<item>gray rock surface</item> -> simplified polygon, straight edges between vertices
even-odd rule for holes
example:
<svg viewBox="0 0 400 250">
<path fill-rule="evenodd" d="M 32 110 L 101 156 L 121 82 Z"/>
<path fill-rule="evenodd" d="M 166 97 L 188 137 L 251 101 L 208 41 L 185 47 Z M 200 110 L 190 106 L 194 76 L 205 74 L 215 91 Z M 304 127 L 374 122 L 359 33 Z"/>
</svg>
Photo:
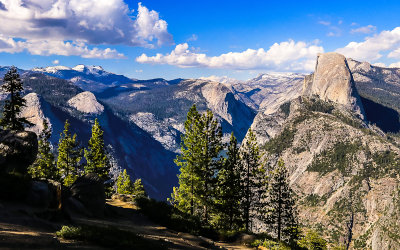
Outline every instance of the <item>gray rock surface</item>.
<svg viewBox="0 0 400 250">
<path fill-rule="evenodd" d="M 4 172 L 15 171 L 22 173 L 26 173 L 27 168 L 35 161 L 37 153 L 38 147 L 37 137 L 35 133 L 26 131 L 20 131 L 0 130 L 0 172 Z"/>
<path fill-rule="evenodd" d="M 307 77 L 304 82 L 303 89 L 303 96 L 311 96 L 315 95 L 325 101 L 331 101 L 340 104 L 353 110 L 363 118 L 365 117 L 364 110 L 358 94 L 356 90 L 351 71 L 350 70 L 346 59 L 343 55 L 332 52 L 318 55 L 315 71 L 312 76 Z"/>
<path fill-rule="evenodd" d="M 88 211 L 95 216 L 103 216 L 105 208 L 105 190 L 103 182 L 96 174 L 87 174 L 87 175 L 79 177 L 73 184 L 71 187 L 71 192 L 72 198 L 76 199 L 82 203 Z"/>
</svg>

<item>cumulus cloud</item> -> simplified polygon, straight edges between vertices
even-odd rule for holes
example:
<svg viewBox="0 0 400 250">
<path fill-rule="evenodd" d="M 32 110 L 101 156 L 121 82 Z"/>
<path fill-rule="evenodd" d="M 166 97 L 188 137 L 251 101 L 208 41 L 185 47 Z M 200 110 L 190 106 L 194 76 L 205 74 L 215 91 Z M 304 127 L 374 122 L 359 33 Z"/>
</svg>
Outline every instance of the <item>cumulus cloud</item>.
<svg viewBox="0 0 400 250">
<path fill-rule="evenodd" d="M 400 58 L 400 49 L 399 51 L 400 43 L 400 27 L 397 27 L 390 31 L 383 31 L 376 35 L 369 37 L 365 38 L 365 41 L 361 42 L 351 42 L 343 48 L 340 48 L 335 51 L 343 54 L 347 57 L 350 57 L 357 60 L 373 61 L 378 59 L 382 57 L 382 52 L 389 52 L 388 58 Z"/>
<path fill-rule="evenodd" d="M 368 34 L 376 32 L 377 27 L 372 25 L 369 25 L 365 26 L 354 29 L 351 30 L 350 33 L 355 34 L 355 33 L 359 33 Z"/>
<path fill-rule="evenodd" d="M 0 0 L 0 19 L 2 23 L 0 27 L 0 34 L 7 38 L 24 40 L 22 45 L 44 41 L 42 47 L 47 48 L 46 43 L 63 42 L 65 47 L 68 41 L 81 44 L 68 50 L 76 52 L 80 50 L 87 57 L 97 57 L 100 53 L 109 59 L 111 54 L 116 54 L 115 50 L 109 49 L 102 50 L 96 49 L 88 49 L 86 45 L 121 45 L 151 47 L 164 44 L 173 44 L 172 37 L 167 30 L 167 22 L 161 19 L 156 11 L 147 8 L 139 2 L 137 13 L 130 10 L 123 0 Z M 45 51 L 37 54 L 47 54 L 50 50 Z M 25 48 L 29 51 L 34 48 Z M 81 43 L 86 43 L 82 47 Z"/>
<path fill-rule="evenodd" d="M 383 67 L 386 67 L 385 63 L 379 62 L 375 63 L 374 62 L 373 66 L 381 67 L 385 68 Z"/>
<path fill-rule="evenodd" d="M 30 54 L 35 55 L 48 56 L 52 55 L 73 56 L 80 56 L 84 58 L 112 59 L 121 59 L 126 58 L 122 53 L 118 53 L 115 49 L 106 48 L 106 49 L 93 48 L 89 49 L 87 45 L 83 42 L 77 42 L 44 40 L 35 40 L 17 41 L 12 38 L 7 38 L 0 36 L 0 52 L 13 53 L 18 53 L 24 51 L 28 51 Z"/>
<path fill-rule="evenodd" d="M 400 62 L 395 62 L 397 63 L 393 63 L 388 66 L 391 68 L 400 68 Z"/>
<path fill-rule="evenodd" d="M 166 64 L 182 67 L 194 67 L 219 68 L 243 70 L 254 69 L 264 69 L 278 71 L 309 71 L 313 70 L 317 54 L 324 51 L 322 47 L 315 44 L 308 44 L 304 42 L 297 42 L 291 40 L 274 44 L 267 50 L 261 48 L 256 50 L 251 48 L 241 52 L 231 52 L 217 56 L 208 56 L 203 53 L 198 53 L 189 48 L 188 43 L 178 44 L 174 50 L 167 54 L 157 54 L 154 56 L 147 56 L 145 53 L 135 59 L 139 63 Z"/>
<path fill-rule="evenodd" d="M 59 60 L 55 59 L 57 60 L 52 61 L 52 64 L 56 65 L 59 64 Z"/>
</svg>

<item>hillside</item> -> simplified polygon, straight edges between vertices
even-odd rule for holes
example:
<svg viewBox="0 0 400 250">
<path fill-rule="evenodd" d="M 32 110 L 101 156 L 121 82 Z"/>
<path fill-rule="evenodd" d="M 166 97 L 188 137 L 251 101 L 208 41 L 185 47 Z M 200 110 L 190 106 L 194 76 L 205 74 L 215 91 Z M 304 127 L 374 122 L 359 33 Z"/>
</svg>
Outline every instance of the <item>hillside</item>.
<svg viewBox="0 0 400 250">
<path fill-rule="evenodd" d="M 364 108 L 368 119 L 369 105 L 359 102 L 356 85 L 345 59 L 336 60 L 341 56 L 329 53 L 319 56 L 315 73 L 305 79 L 303 95 L 284 104 L 274 114 L 259 113 L 252 125 L 258 136 L 259 141 L 270 164 L 274 164 L 279 158 L 283 159 L 290 172 L 290 182 L 298 196 L 301 222 L 315 228 L 324 234 L 331 243 L 340 244 L 358 249 L 370 248 L 381 249 L 399 248 L 398 234 L 395 229 L 399 219 L 397 211 L 400 157 L 400 148 L 393 138 L 385 135 L 382 130 L 362 118 L 361 112 Z M 339 89 L 330 95 L 329 88 Z M 317 79 L 325 79 L 323 87 Z M 337 76 L 341 81 L 334 81 Z M 327 63 L 334 64 L 327 67 Z M 349 77 L 343 77 L 345 73 Z"/>
</svg>

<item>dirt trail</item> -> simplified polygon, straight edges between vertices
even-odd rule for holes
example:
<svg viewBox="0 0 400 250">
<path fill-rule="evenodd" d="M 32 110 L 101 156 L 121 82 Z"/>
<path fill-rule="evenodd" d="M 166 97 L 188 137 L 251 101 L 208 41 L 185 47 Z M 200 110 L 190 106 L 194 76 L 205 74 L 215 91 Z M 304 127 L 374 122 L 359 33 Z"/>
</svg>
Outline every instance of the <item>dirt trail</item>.
<svg viewBox="0 0 400 250">
<path fill-rule="evenodd" d="M 56 237 L 55 232 L 66 222 L 50 222 L 37 216 L 40 210 L 22 204 L 6 203 L 0 201 L 0 249 L 106 249 L 94 245 L 83 242 L 62 240 Z M 166 242 L 170 249 L 250 249 L 246 247 L 238 244 L 233 244 L 213 242 L 203 237 L 199 237 L 184 233 L 179 233 L 162 226 L 155 224 L 137 211 L 135 206 L 127 202 L 115 201 L 108 201 L 109 207 L 112 211 L 111 215 L 101 219 L 94 219 L 72 214 L 71 221 L 73 224 L 98 226 L 105 227 L 114 227 L 123 230 L 135 233 L 145 238 L 155 240 Z"/>
</svg>

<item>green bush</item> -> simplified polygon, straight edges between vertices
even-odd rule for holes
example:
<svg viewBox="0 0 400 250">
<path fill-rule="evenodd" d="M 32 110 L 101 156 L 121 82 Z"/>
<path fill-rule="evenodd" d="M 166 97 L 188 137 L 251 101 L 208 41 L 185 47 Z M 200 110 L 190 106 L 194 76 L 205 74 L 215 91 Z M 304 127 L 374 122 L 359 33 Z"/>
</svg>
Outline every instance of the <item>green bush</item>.
<svg viewBox="0 0 400 250">
<path fill-rule="evenodd" d="M 323 250 L 327 249 L 327 241 L 320 236 L 316 231 L 312 230 L 309 230 L 299 239 L 298 244 L 300 247 L 311 250 Z"/>
<path fill-rule="evenodd" d="M 270 153 L 280 155 L 283 151 L 291 146 L 293 142 L 296 131 L 296 129 L 294 128 L 285 127 L 282 132 L 273 138 L 272 138 L 264 144 L 264 149 Z"/>
</svg>

